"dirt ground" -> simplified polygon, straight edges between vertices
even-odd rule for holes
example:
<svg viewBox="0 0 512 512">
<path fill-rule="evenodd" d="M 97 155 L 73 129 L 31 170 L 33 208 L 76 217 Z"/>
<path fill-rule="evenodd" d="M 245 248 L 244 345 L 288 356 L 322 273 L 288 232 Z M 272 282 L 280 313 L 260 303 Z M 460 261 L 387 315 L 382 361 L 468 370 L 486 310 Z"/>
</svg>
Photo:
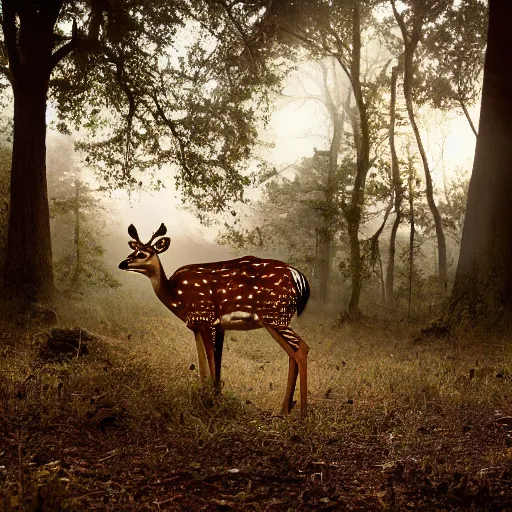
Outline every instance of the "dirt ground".
<svg viewBox="0 0 512 512">
<path fill-rule="evenodd" d="M 395 385 L 389 384 L 396 375 L 389 364 L 356 367 L 347 382 L 362 372 L 368 374 L 348 396 L 343 394 L 343 381 L 329 380 L 330 388 L 312 386 L 309 418 L 301 422 L 296 409 L 289 418 L 278 415 L 274 406 L 259 403 L 258 397 L 225 387 L 221 400 L 202 394 L 185 381 L 180 396 L 188 394 L 187 403 L 173 402 L 166 388 L 154 382 L 158 375 L 151 366 L 147 373 L 132 360 L 91 342 L 86 354 L 58 361 L 41 360 L 42 349 L 15 358 L 17 343 L 10 341 L 0 353 L 0 450 L 0 511 L 30 511 L 90 510 L 113 511 L 164 510 L 177 511 L 416 510 L 433 511 L 470 510 L 495 511 L 512 510 L 512 410 L 509 400 L 512 387 L 506 366 L 492 366 L 490 370 L 468 369 L 462 361 L 453 362 L 457 370 L 440 394 L 432 383 L 417 390 L 412 370 Z M 337 369 L 347 363 L 336 355 Z M 388 383 L 386 389 L 376 386 L 379 379 Z M 409 364 L 406 356 L 395 368 Z M 383 368 L 391 369 L 389 375 L 379 375 Z M 450 387 L 458 394 L 445 396 Z M 235 380 L 228 371 L 226 381 Z M 438 347 L 423 350 L 437 352 Z"/>
<path fill-rule="evenodd" d="M 281 418 L 261 414 L 236 430 L 219 435 L 206 442 L 187 442 L 178 432 L 147 438 L 143 434 L 117 426 L 114 419 L 100 427 L 78 429 L 68 424 L 32 425 L 25 439 L 16 439 L 14 435 L 3 437 L 1 451 L 2 485 L 10 487 L 14 497 L 22 487 L 25 501 L 22 510 L 216 510 L 426 510 L 512 510 L 512 460 L 507 463 L 505 455 L 512 449 L 506 447 L 504 428 L 466 410 L 460 419 L 471 417 L 471 424 L 461 421 L 466 427 L 454 432 L 449 429 L 453 419 L 433 425 L 420 432 L 414 446 L 403 446 L 402 441 L 391 436 L 365 436 L 352 432 L 333 432 L 323 446 L 315 446 L 311 439 L 303 438 L 304 430 L 298 425 L 296 434 L 291 424 L 285 438 L 272 428 Z M 9 505 L 5 498 L 1 510 L 16 510 L 16 499 Z M 502 451 L 502 463 L 488 463 Z"/>
</svg>

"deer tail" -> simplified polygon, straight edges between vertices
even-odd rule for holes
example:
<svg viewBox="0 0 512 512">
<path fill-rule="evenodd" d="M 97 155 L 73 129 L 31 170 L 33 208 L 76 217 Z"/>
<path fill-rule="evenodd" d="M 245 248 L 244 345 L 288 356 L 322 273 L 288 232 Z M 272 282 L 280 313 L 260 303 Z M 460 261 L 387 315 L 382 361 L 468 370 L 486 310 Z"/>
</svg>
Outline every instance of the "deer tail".
<svg viewBox="0 0 512 512">
<path fill-rule="evenodd" d="M 291 273 L 293 281 L 297 291 L 297 315 L 300 316 L 304 310 L 309 299 L 310 295 L 310 288 L 309 283 L 306 277 L 298 270 L 293 267 L 288 267 Z"/>
</svg>

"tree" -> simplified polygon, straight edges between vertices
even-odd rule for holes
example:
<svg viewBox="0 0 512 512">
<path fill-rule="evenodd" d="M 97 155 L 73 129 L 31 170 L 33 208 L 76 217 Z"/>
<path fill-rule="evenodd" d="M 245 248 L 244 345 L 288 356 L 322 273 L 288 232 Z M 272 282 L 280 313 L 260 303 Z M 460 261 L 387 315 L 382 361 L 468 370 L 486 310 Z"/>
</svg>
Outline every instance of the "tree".
<svg viewBox="0 0 512 512">
<path fill-rule="evenodd" d="M 468 106 L 475 103 L 480 93 L 480 84 L 486 40 L 487 22 L 487 6 L 479 0 L 462 0 L 456 5 L 448 5 L 444 15 L 436 24 L 432 24 L 426 32 L 423 42 L 426 52 L 426 65 L 423 65 L 422 79 L 416 88 L 416 96 L 419 103 L 428 102 L 436 108 L 447 110 L 460 108 L 464 114 L 475 136 L 477 132 L 468 110 Z"/>
<path fill-rule="evenodd" d="M 333 220 L 336 216 L 336 203 L 338 160 L 344 137 L 346 112 L 350 109 L 350 90 L 344 101 L 340 91 L 340 86 L 336 71 L 336 62 L 331 59 L 332 83 L 334 89 L 332 93 L 329 86 L 329 70 L 325 62 L 319 61 L 322 72 L 322 98 L 332 126 L 329 149 L 326 153 L 328 170 L 325 186 L 325 200 L 324 225 L 319 232 L 320 238 L 319 248 L 321 265 L 320 272 L 320 299 L 325 303 L 329 298 L 333 252 L 333 246 L 335 230 Z M 318 151 L 315 156 L 321 157 Z"/>
<path fill-rule="evenodd" d="M 23 1 L 1 0 L 2 60 L 0 69 L 12 88 L 14 103 L 12 164 L 7 256 L 4 271 L 5 294 L 24 300 L 49 301 L 53 291 L 49 215 L 45 166 L 46 108 L 49 97 L 57 109 L 60 129 L 66 131 L 70 122 L 74 127 L 84 126 L 105 137 L 103 144 L 86 143 L 92 163 L 100 164 L 111 184 L 134 185 L 138 183 L 136 171 L 172 162 L 178 166 L 177 183 L 187 192 L 200 197 L 198 205 L 220 209 L 231 199 L 239 199 L 248 178 L 242 175 L 240 160 L 247 157 L 256 139 L 254 105 L 263 97 L 265 88 L 272 85 L 272 74 L 262 65 L 266 44 L 257 27 L 264 4 L 259 2 L 167 2 L 158 0 L 115 2 L 111 0 L 44 0 Z M 238 142 L 230 147 L 227 140 Z"/>
<path fill-rule="evenodd" d="M 409 319 L 411 312 L 413 287 L 414 267 L 415 243 L 415 238 L 416 234 L 415 225 L 415 207 L 414 203 L 415 195 L 414 191 L 415 173 L 414 162 L 408 150 L 408 191 L 409 213 L 409 224 L 410 228 L 409 235 L 408 258 L 408 284 L 407 289 L 408 303 L 407 310 Z"/>
<path fill-rule="evenodd" d="M 336 220 L 340 212 L 339 195 L 340 175 L 339 160 L 342 149 L 352 151 L 352 143 L 347 144 L 345 129 L 347 114 L 350 110 L 352 92 L 342 85 L 343 72 L 335 59 L 331 58 L 313 62 L 313 73 L 307 73 L 307 77 L 318 87 L 319 94 L 308 96 L 320 101 L 329 121 L 327 143 L 329 150 L 315 150 L 313 162 L 317 168 L 323 171 L 319 176 L 318 189 L 323 191 L 323 200 L 318 201 L 318 208 L 321 213 L 322 222 L 316 229 L 317 244 L 316 259 L 317 264 L 315 273 L 319 280 L 318 298 L 324 303 L 328 301 L 331 279 L 332 263 L 334 252 L 334 238 L 338 226 Z"/>
<path fill-rule="evenodd" d="M 397 234 L 402 218 L 402 203 L 404 193 L 396 147 L 395 137 L 397 106 L 397 82 L 401 71 L 399 65 L 392 67 L 391 80 L 390 111 L 389 142 L 391 157 L 391 176 L 393 187 L 394 205 L 394 210 L 395 218 L 391 229 L 385 283 L 385 295 L 388 306 L 392 306 L 394 301 L 394 283 L 395 263 L 396 241 Z"/>
<path fill-rule="evenodd" d="M 446 244 L 442 220 L 435 200 L 433 183 L 427 155 L 416 120 L 413 101 L 413 85 L 415 66 L 415 54 L 423 34 L 425 25 L 435 22 L 445 10 L 448 0 L 410 0 L 406 1 L 407 8 L 401 13 L 397 10 L 395 0 L 391 0 L 392 10 L 403 38 L 404 64 L 403 71 L 404 75 L 403 86 L 405 101 L 410 123 L 416 139 L 424 170 L 426 189 L 426 197 L 435 225 L 438 248 L 438 271 L 440 286 L 445 287 L 447 283 L 447 267 Z"/>
<path fill-rule="evenodd" d="M 372 109 L 379 90 L 371 81 L 375 78 L 369 69 L 365 69 L 364 54 L 366 29 L 374 22 L 373 14 L 375 6 L 381 3 L 377 0 L 369 1 L 354 0 L 330 2 L 320 0 L 313 2 L 296 2 L 288 6 L 289 16 L 282 15 L 279 21 L 281 39 L 287 46 L 305 48 L 312 58 L 322 58 L 328 56 L 334 58 L 346 75 L 351 85 L 355 106 L 351 119 L 356 153 L 356 170 L 349 200 L 345 208 L 345 215 L 350 244 L 351 295 L 348 306 L 348 317 L 355 318 L 359 316 L 359 303 L 364 272 L 360 235 L 365 199 L 365 188 L 367 177 L 373 162 L 372 152 L 378 144 L 378 124 L 369 117 L 377 111 Z M 385 74 L 386 65 L 381 66 L 380 74 Z"/>
<path fill-rule="evenodd" d="M 461 244 L 461 249 L 449 311 L 449 322 L 454 326 L 470 323 L 489 326 L 498 322 L 509 326 L 512 319 L 512 214 L 511 210 L 512 184 L 512 104 L 510 97 L 512 86 L 512 69 L 509 64 L 512 58 L 512 40 L 510 36 L 510 21 L 512 17 L 512 4 L 506 0 L 490 0 L 487 48 L 485 58 L 481 110 L 473 169 L 469 185 L 467 207 Z"/>
<path fill-rule="evenodd" d="M 0 223 L 0 254 L 2 255 L 0 258 L 0 268 L 3 267 L 6 251 L 9 203 L 8 201 L 10 185 L 10 174 L 11 152 L 10 148 L 6 142 L 0 142 Z"/>
<path fill-rule="evenodd" d="M 456 245 L 460 245 L 466 210 L 467 196 L 469 181 L 469 172 L 467 174 L 458 168 L 456 175 L 445 184 L 445 198 L 440 200 L 439 205 L 439 210 L 443 220 L 443 224 L 446 229 L 446 234 L 454 241 Z"/>
<path fill-rule="evenodd" d="M 323 237 L 327 216 L 333 238 L 330 250 L 333 260 L 337 251 L 335 241 L 343 226 L 342 216 L 339 210 L 333 211 L 327 209 L 333 206 L 326 202 L 325 192 L 329 178 L 329 166 L 325 158 L 314 157 L 302 159 L 298 165 L 293 179 L 284 178 L 274 178 L 266 184 L 262 199 L 253 206 L 248 220 L 250 224 L 243 228 L 237 218 L 233 225 L 226 225 L 225 230 L 219 237 L 219 241 L 240 250 L 262 251 L 267 255 L 290 262 L 314 277 L 315 296 L 321 296 L 320 292 L 323 276 L 322 272 L 324 263 L 322 251 Z M 334 195 L 333 203 L 338 203 L 341 195 L 352 176 L 341 176 L 338 169 L 334 180 L 337 185 Z"/>
<path fill-rule="evenodd" d="M 50 141 L 47 158 L 49 195 L 54 269 L 57 289 L 66 293 L 82 293 L 87 289 L 113 288 L 120 285 L 105 264 L 104 257 L 105 251 L 101 242 L 105 235 L 106 220 L 112 213 L 108 211 L 98 192 L 93 191 L 89 185 L 81 178 L 82 172 L 77 162 L 77 158 L 74 154 L 72 142 L 61 136 Z"/>
</svg>

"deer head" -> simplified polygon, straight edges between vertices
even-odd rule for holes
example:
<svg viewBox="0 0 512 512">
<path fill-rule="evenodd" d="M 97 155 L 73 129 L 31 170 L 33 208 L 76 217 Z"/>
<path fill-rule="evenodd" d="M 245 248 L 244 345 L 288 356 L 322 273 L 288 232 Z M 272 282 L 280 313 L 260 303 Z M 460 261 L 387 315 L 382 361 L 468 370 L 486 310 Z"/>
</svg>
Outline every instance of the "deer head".
<svg viewBox="0 0 512 512">
<path fill-rule="evenodd" d="M 133 239 L 127 243 L 133 251 L 128 257 L 119 264 L 119 268 L 124 270 L 136 272 L 144 274 L 150 277 L 159 266 L 158 255 L 168 249 L 170 245 L 170 238 L 162 236 L 168 231 L 163 223 L 152 236 L 150 240 L 144 244 L 140 240 L 136 229 L 132 223 L 128 229 L 128 233 Z M 151 244 L 156 238 L 160 238 L 153 245 Z"/>
</svg>

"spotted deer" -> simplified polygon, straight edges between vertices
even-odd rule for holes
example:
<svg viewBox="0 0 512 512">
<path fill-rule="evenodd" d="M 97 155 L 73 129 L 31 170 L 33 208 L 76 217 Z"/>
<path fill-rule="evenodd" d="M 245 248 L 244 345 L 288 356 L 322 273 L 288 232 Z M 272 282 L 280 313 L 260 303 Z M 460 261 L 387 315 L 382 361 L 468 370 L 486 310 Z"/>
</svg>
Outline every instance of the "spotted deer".
<svg viewBox="0 0 512 512">
<path fill-rule="evenodd" d="M 309 298 L 310 290 L 306 277 L 295 268 L 281 261 L 250 256 L 224 261 L 183 266 L 167 279 L 158 255 L 170 247 L 170 238 L 164 236 L 167 230 L 163 223 L 147 243 L 141 243 L 136 229 L 132 223 L 127 230 L 132 239 L 128 243 L 133 252 L 118 265 L 120 269 L 141 273 L 148 277 L 158 298 L 173 313 L 184 322 L 194 334 L 198 353 L 199 371 L 201 382 L 205 383 L 207 363 L 216 390 L 220 390 L 221 364 L 225 330 L 248 330 L 265 328 L 289 356 L 289 369 L 285 396 L 282 408 L 282 413 L 289 413 L 293 406 L 293 397 L 298 374 L 300 378 L 301 417 L 305 417 L 307 410 L 307 357 L 310 347 L 288 326 L 294 314 L 301 315 Z"/>
</svg>

